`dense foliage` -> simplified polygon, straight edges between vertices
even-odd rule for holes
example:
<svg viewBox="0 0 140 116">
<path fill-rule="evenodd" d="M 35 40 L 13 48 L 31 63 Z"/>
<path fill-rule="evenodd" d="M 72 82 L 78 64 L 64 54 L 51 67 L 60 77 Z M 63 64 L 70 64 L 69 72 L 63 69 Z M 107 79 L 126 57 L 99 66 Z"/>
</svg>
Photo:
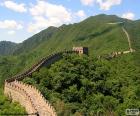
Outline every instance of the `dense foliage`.
<svg viewBox="0 0 140 116">
<path fill-rule="evenodd" d="M 70 56 L 64 56 L 63 60 L 60 61 L 54 64 L 49 68 L 45 68 L 41 69 L 39 73 L 34 73 L 32 78 L 28 78 L 23 81 L 25 82 L 37 86 L 45 97 L 47 99 L 52 102 L 56 109 L 59 116 L 67 116 L 72 115 L 80 116 L 78 115 L 92 116 L 99 113 L 105 115 L 109 115 L 113 114 L 120 115 L 125 115 L 125 109 L 130 108 L 140 108 L 140 88 L 139 84 L 140 80 L 140 71 L 138 67 L 134 66 L 132 59 L 132 55 L 118 57 L 109 61 L 104 59 L 97 60 L 96 58 L 92 58 L 85 56 L 78 56 L 74 55 Z"/>
</svg>

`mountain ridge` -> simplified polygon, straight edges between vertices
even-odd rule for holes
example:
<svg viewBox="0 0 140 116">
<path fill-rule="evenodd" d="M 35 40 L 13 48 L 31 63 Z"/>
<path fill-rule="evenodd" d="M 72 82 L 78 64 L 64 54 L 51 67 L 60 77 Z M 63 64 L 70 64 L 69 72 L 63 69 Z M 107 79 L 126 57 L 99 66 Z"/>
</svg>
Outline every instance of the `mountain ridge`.
<svg viewBox="0 0 140 116">
<path fill-rule="evenodd" d="M 88 18 L 84 20 L 79 23 L 76 23 L 67 25 L 63 24 L 63 25 L 57 28 L 58 27 L 52 27 L 54 26 L 49 27 L 46 29 L 45 29 L 29 38 L 21 43 L 17 44 L 16 45 L 16 50 L 15 48 L 13 53 L 13 51 L 5 55 L 9 55 L 8 54 L 10 55 L 14 53 L 14 54 L 18 54 L 19 52 L 19 54 L 23 51 L 24 51 L 23 49 L 27 48 L 28 49 L 33 49 L 39 45 L 40 43 L 41 45 L 41 42 L 47 41 L 48 38 L 52 38 L 50 37 L 52 36 L 60 30 L 65 29 L 67 28 L 65 27 L 73 27 L 79 25 L 80 23 L 82 28 L 82 25 L 86 24 L 90 25 L 87 23 L 95 22 L 99 24 L 97 25 L 99 25 L 110 22 L 112 23 L 115 22 L 126 21 L 131 22 L 135 22 L 135 21 L 131 21 L 126 19 L 121 18 L 115 15 L 111 15 L 99 14 L 101 15 L 91 16 Z M 28 52 L 28 50 L 24 50 L 26 51 L 24 52 Z M 137 21 L 136 22 L 139 22 L 139 20 L 135 20 Z M 32 43 L 32 45 L 29 44 Z M 1 50 L 1 46 L 0 48 Z M 2 53 L 1 55 L 3 55 Z"/>
<path fill-rule="evenodd" d="M 13 54 L 13 53 L 16 48 L 17 45 L 19 45 L 13 42 L 7 41 L 1 41 L 0 44 L 0 55 L 9 55 Z"/>
</svg>

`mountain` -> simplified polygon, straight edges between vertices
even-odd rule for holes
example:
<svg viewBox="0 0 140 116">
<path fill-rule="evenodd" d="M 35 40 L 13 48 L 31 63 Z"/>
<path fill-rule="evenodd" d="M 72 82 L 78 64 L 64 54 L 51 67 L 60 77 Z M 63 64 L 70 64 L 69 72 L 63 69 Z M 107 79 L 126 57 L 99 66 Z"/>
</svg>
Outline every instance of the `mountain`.
<svg viewBox="0 0 140 116">
<path fill-rule="evenodd" d="M 15 50 L 17 46 L 17 44 L 9 41 L 1 41 L 0 44 L 0 55 L 11 55 Z"/>
<path fill-rule="evenodd" d="M 38 45 L 32 49 L 31 50 L 27 47 L 25 46 L 26 40 L 24 43 L 23 41 L 24 51 L 29 51 L 29 52 L 33 50 L 33 52 L 45 53 L 45 51 L 47 55 L 48 50 L 50 52 L 65 49 L 71 49 L 73 45 L 74 46 L 81 46 L 81 45 L 89 47 L 91 52 L 95 54 L 96 53 L 101 53 L 99 54 L 110 52 L 113 50 L 127 49 L 127 44 L 128 46 L 125 36 L 125 34 L 123 39 L 121 35 L 125 33 L 122 32 L 121 26 L 116 25 L 114 26 L 109 25 L 106 23 L 112 22 L 116 22 L 124 21 L 124 19 L 122 19 L 114 15 L 109 16 L 107 15 L 99 15 L 94 17 L 89 17 L 89 18 L 79 23 L 67 25 L 63 25 L 58 28 L 55 31 L 49 39 L 46 39 L 47 34 L 43 37 L 42 37 L 44 41 L 40 44 L 38 42 Z M 39 38 L 37 40 L 39 41 L 42 34 L 48 31 L 51 28 L 44 30 L 33 37 Z M 32 42 L 37 41 L 31 37 L 26 41 L 33 41 L 27 43 L 31 44 L 27 46 L 32 46 Z M 21 49 L 22 48 L 20 48 L 16 50 L 15 53 L 23 53 Z M 119 44 L 123 42 L 124 44 L 124 46 L 120 46 Z M 100 46 L 98 46 L 98 44 L 102 45 L 102 47 Z M 103 52 L 98 52 L 98 51 L 102 51 Z M 109 44 L 113 44 L 112 46 Z M 108 48 L 106 47 L 107 45 L 108 47 Z M 27 48 L 28 50 L 25 49 Z"/>
</svg>

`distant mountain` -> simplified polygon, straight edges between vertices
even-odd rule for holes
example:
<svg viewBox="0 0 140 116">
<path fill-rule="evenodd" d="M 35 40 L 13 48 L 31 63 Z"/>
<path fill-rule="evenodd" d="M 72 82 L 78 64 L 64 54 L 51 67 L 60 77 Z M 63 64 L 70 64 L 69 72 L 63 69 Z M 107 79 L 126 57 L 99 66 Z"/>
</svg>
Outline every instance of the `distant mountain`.
<svg viewBox="0 0 140 116">
<path fill-rule="evenodd" d="M 8 55 L 12 54 L 15 50 L 17 46 L 17 44 L 12 42 L 6 41 L 1 41 L 0 44 L 0 55 Z"/>
<path fill-rule="evenodd" d="M 34 35 L 28 39 L 24 41 L 22 42 L 24 43 L 19 44 L 17 49 L 16 49 L 14 53 L 17 54 L 19 54 L 23 52 L 27 52 L 32 49 L 36 48 L 37 46 L 41 44 L 45 41 L 49 41 L 47 40 L 50 39 L 54 33 L 58 30 L 56 27 L 51 26 L 51 27 L 48 28 L 42 31 L 41 32 Z"/>
</svg>

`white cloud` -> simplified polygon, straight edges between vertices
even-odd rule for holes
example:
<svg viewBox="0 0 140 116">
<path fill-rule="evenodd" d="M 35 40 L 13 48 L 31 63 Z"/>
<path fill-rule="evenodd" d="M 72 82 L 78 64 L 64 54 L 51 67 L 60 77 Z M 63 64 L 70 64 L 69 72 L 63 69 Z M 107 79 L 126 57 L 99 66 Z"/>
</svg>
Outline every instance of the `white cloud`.
<svg viewBox="0 0 140 116">
<path fill-rule="evenodd" d="M 15 31 L 13 30 L 11 30 L 9 31 L 8 32 L 9 35 L 14 35 L 15 33 Z"/>
<path fill-rule="evenodd" d="M 0 21 L 0 29 L 13 29 L 18 30 L 23 28 L 23 26 L 15 21 L 13 20 L 3 20 L 5 21 Z"/>
<path fill-rule="evenodd" d="M 81 3 L 84 5 L 89 6 L 93 5 L 94 1 L 95 0 L 81 0 Z"/>
<path fill-rule="evenodd" d="M 95 3 L 99 4 L 101 10 L 109 10 L 112 6 L 121 4 L 121 1 L 123 0 L 80 0 L 83 5 L 87 6 L 91 6 Z"/>
<path fill-rule="evenodd" d="M 123 0 L 96 0 L 100 7 L 100 9 L 105 10 L 109 10 L 112 6 L 121 4 L 121 1 Z"/>
<path fill-rule="evenodd" d="M 2 3 L 2 6 L 6 6 L 5 7 L 14 11 L 22 13 L 27 11 L 26 7 L 25 9 L 25 4 L 21 3 L 22 4 L 18 4 L 12 1 L 4 1 L 4 3 Z"/>
<path fill-rule="evenodd" d="M 85 18 L 86 16 L 85 12 L 83 10 L 79 10 L 76 14 L 77 16 L 81 18 Z"/>
<path fill-rule="evenodd" d="M 30 23 L 28 29 L 29 32 L 39 32 L 39 30 L 48 27 L 49 25 L 52 25 L 50 21 L 50 24 L 49 24 L 49 21 L 43 17 L 41 16 L 36 16 L 34 18 L 35 23 L 32 22 L 32 23 Z M 49 24 L 49 25 L 48 25 Z"/>
<path fill-rule="evenodd" d="M 61 5 L 52 4 L 44 1 L 40 1 L 38 0 L 36 5 L 31 5 L 33 6 L 29 9 L 31 14 L 33 17 L 34 22 L 31 22 L 28 28 L 28 31 L 31 32 L 35 32 L 35 31 L 37 32 L 42 29 L 46 28 L 50 26 L 59 26 L 63 24 L 64 23 L 70 23 L 72 20 L 72 15 L 70 11 L 63 6 Z"/>
<path fill-rule="evenodd" d="M 135 14 L 131 12 L 127 12 L 126 14 L 125 12 L 122 16 L 122 18 L 124 18 L 128 19 L 133 20 L 135 16 Z"/>
</svg>

